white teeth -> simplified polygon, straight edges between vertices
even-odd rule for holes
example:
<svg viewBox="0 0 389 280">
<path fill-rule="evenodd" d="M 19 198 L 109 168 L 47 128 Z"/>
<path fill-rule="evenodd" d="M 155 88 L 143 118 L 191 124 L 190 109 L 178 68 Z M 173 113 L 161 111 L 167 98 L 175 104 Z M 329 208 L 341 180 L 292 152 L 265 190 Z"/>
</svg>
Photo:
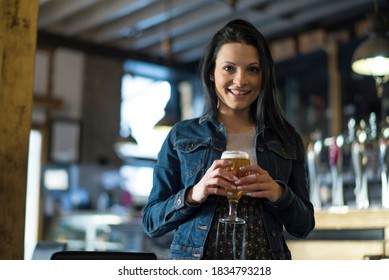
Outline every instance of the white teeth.
<svg viewBox="0 0 389 280">
<path fill-rule="evenodd" d="M 236 95 L 244 95 L 248 93 L 248 92 L 246 89 L 245 91 L 235 90 L 230 89 L 229 91 L 233 94 Z"/>
</svg>

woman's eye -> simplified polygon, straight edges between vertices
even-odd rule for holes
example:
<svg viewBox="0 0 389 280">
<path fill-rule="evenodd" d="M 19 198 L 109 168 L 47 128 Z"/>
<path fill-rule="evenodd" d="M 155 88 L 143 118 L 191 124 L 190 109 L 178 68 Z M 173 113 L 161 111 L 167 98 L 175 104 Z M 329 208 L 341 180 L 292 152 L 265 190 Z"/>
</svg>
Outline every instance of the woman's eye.
<svg viewBox="0 0 389 280">
<path fill-rule="evenodd" d="M 248 69 L 250 73 L 259 73 L 260 72 L 260 68 L 258 67 L 252 67 Z"/>
<path fill-rule="evenodd" d="M 226 72 L 231 72 L 233 69 L 233 67 L 229 66 L 225 66 L 224 69 Z"/>
</svg>

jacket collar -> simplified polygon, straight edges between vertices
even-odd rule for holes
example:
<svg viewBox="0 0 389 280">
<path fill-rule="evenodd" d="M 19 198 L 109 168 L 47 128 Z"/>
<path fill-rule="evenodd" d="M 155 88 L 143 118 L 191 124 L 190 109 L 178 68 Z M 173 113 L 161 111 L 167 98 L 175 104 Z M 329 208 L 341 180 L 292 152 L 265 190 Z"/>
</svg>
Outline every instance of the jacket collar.
<svg viewBox="0 0 389 280">
<path fill-rule="evenodd" d="M 204 115 L 199 118 L 199 123 L 200 125 L 206 122 L 208 122 L 212 123 L 215 127 L 220 127 L 218 126 L 222 125 L 217 119 L 217 117 L 213 115 Z"/>
<path fill-rule="evenodd" d="M 202 115 L 199 119 L 199 124 L 202 125 L 205 123 L 209 122 L 213 124 L 217 130 L 220 130 L 224 128 L 224 125 L 218 121 L 216 116 L 214 115 L 208 114 L 206 115 Z M 261 124 L 257 125 L 257 131 L 259 132 L 264 131 L 262 132 L 271 130 L 271 127 L 268 122 L 263 123 L 265 124 Z"/>
</svg>

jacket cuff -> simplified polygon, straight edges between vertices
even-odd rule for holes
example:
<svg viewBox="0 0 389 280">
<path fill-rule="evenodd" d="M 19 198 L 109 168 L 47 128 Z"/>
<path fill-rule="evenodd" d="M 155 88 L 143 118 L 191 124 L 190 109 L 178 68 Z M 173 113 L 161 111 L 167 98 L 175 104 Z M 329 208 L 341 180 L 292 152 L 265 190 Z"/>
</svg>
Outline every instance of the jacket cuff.
<svg viewBox="0 0 389 280">
<path fill-rule="evenodd" d="M 284 190 L 283 194 L 277 201 L 273 202 L 269 201 L 270 200 L 265 201 L 266 204 L 274 208 L 275 209 L 279 209 L 286 208 L 284 207 L 288 204 L 287 201 L 289 200 L 290 194 L 290 190 L 284 182 L 279 180 L 275 180 Z"/>
<path fill-rule="evenodd" d="M 186 215 L 194 213 L 197 209 L 200 204 L 199 204 L 195 206 L 189 205 L 185 200 L 186 194 L 188 190 L 188 188 L 184 188 L 186 189 L 180 191 L 175 195 L 174 202 L 174 207 L 176 211 L 180 211 L 183 215 Z"/>
<path fill-rule="evenodd" d="M 183 198 L 185 205 L 192 208 L 198 208 L 201 204 L 199 203 L 191 204 L 187 202 L 186 198 L 187 192 L 194 186 L 190 186 L 190 187 L 185 188 Z"/>
</svg>

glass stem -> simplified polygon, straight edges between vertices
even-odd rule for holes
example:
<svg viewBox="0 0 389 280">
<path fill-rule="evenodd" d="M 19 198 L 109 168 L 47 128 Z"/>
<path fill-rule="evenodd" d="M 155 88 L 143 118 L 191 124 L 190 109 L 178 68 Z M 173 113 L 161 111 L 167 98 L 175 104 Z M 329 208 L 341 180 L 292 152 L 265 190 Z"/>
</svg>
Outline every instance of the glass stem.
<svg viewBox="0 0 389 280">
<path fill-rule="evenodd" d="M 237 217 L 237 207 L 238 203 L 235 201 L 230 201 L 229 204 L 229 216 L 231 220 L 235 220 Z"/>
</svg>

